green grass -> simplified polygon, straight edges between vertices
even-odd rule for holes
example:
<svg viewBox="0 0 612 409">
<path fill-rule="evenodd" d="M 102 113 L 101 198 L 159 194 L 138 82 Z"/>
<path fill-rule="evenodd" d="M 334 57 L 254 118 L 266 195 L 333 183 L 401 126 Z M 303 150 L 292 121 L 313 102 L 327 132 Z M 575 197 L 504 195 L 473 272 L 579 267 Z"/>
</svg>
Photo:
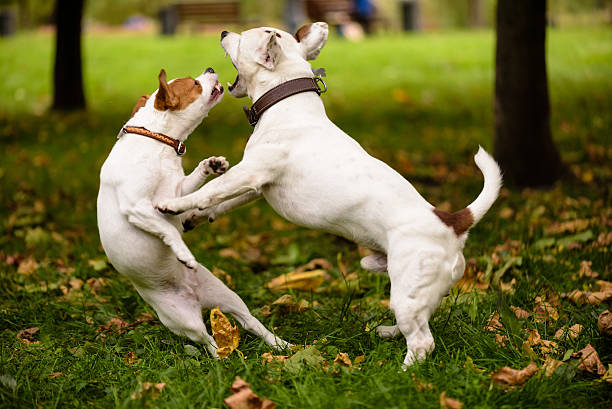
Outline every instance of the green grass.
<svg viewBox="0 0 612 409">
<path fill-rule="evenodd" d="M 610 141 L 612 126 L 612 31 L 608 28 L 549 31 L 548 62 L 554 138 L 575 177 L 546 192 L 506 188 L 495 206 L 471 233 L 464 252 L 478 271 L 500 272 L 505 262 L 519 256 L 522 262 L 505 271 L 502 281 L 516 280 L 514 293 L 505 293 L 501 305 L 496 290 L 465 293 L 451 292 L 430 320 L 437 348 L 426 361 L 403 372 L 399 370 L 406 350 L 404 339 L 382 340 L 364 329 L 393 321 L 392 314 L 377 301 L 388 298 L 388 278 L 361 270 L 356 245 L 335 237 L 285 223 L 262 201 L 185 235 L 188 244 L 203 265 L 221 268 L 233 277 L 235 288 L 257 317 L 283 337 L 299 346 L 315 344 L 329 364 L 339 351 L 366 358 L 358 369 L 335 372 L 308 366 L 297 372 L 262 363 L 261 355 L 269 350 L 260 340 L 242 332 L 241 352 L 221 361 L 211 360 L 201 346 L 197 356 L 184 347 L 193 343 L 173 335 L 156 320 L 102 339 L 98 328 L 116 316 L 132 323 L 141 312 L 152 312 L 127 281 L 111 268 L 89 262 L 105 259 L 97 235 L 95 208 L 99 169 L 138 96 L 156 89 L 156 75 L 163 66 L 171 77 L 197 74 L 212 65 L 225 83 L 236 75 L 214 37 L 152 37 L 93 35 L 85 38 L 84 49 L 88 113 L 63 116 L 46 112 L 51 99 L 52 36 L 31 33 L 1 40 L 0 133 L 3 149 L 0 168 L 0 407 L 222 407 L 235 375 L 250 382 L 255 392 L 276 402 L 278 408 L 438 408 L 441 391 L 472 408 L 604 407 L 612 395 L 610 384 L 575 369 L 578 361 L 571 359 L 550 378 L 537 375 L 521 387 L 507 392 L 491 384 L 489 373 L 504 366 L 522 368 L 532 360 L 542 366 L 543 355 L 531 356 L 520 346 L 527 337 L 521 327 L 535 329 L 547 340 L 563 325 L 582 324 L 585 328 L 576 340 L 559 341 L 558 359 L 591 343 L 605 365 L 612 363 L 612 343 L 598 332 L 597 316 L 610 305 L 577 305 L 561 297 L 557 322 L 517 321 L 501 314 L 510 341 L 498 348 L 494 334 L 483 329 L 492 311 L 512 304 L 532 312 L 537 295 L 552 300 L 554 295 L 591 287 L 594 278 L 571 279 L 586 259 L 602 280 L 612 280 L 610 246 L 598 245 L 597 236 L 610 232 L 612 221 Z M 313 67 L 326 67 L 329 92 L 323 96 L 330 117 L 369 150 L 404 174 L 430 202 L 460 209 L 481 190 L 481 176 L 471 159 L 479 144 L 492 149 L 494 33 L 484 31 L 376 37 L 355 44 L 332 37 Z M 266 289 L 265 282 L 317 257 L 325 257 L 336 266 L 329 273 L 337 280 L 341 275 L 338 261 L 360 276 L 358 286 L 323 286 L 323 292 L 293 294 L 319 304 L 303 312 L 265 315 L 262 308 L 281 296 Z M 222 154 L 237 164 L 250 129 L 240 108 L 249 101 L 226 98 L 191 136 L 184 164 L 188 171 L 203 157 Z M 88 283 L 64 296 L 62 289 L 72 277 L 85 281 L 102 276 L 108 284 L 95 292 Z M 131 396 L 143 382 L 166 382 L 163 393 L 132 401 Z M 555 223 L 587 219 L 576 231 L 546 232 Z M 40 343 L 27 346 L 16 337 L 20 329 L 40 327 L 34 338 Z M 29 256 L 37 261 L 39 267 L 30 274 L 18 273 L 18 263 Z M 581 233 L 579 249 L 559 245 L 559 240 Z M 221 249 L 236 249 L 240 258 L 222 257 Z M 139 359 L 131 365 L 124 358 L 133 351 Z M 542 239 L 558 239 L 555 245 L 544 247 Z M 422 389 L 419 380 L 432 387 Z"/>
</svg>

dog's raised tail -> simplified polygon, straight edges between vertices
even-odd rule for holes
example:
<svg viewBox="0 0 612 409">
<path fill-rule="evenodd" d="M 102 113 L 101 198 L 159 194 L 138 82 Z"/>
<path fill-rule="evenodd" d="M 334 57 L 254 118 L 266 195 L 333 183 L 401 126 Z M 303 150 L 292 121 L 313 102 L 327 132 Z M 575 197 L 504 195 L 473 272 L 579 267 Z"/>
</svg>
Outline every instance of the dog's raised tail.
<svg viewBox="0 0 612 409">
<path fill-rule="evenodd" d="M 502 178 L 501 171 L 496 161 L 480 146 L 478 152 L 474 158 L 476 164 L 484 175 L 484 185 L 483 189 L 479 195 L 469 206 L 464 209 L 454 213 L 450 213 L 435 209 L 434 212 L 446 225 L 453 228 L 457 236 L 459 236 L 464 233 L 481 220 L 481 219 L 491 207 L 497 198 L 502 184 Z"/>
</svg>

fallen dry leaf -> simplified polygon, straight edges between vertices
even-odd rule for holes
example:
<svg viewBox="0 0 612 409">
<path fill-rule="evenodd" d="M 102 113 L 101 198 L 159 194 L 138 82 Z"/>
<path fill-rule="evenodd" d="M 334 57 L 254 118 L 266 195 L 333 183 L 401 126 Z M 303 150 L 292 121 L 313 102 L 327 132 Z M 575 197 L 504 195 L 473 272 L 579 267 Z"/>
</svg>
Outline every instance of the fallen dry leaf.
<svg viewBox="0 0 612 409">
<path fill-rule="evenodd" d="M 609 302 L 612 298 L 612 283 L 607 281 L 599 280 L 595 282 L 599 287 L 599 291 L 592 292 L 586 291 L 575 290 L 570 293 L 567 297 L 572 301 L 578 304 L 585 304 L 598 305 L 603 302 Z"/>
<path fill-rule="evenodd" d="M 305 310 L 311 306 L 307 300 L 303 299 L 298 302 L 297 303 L 291 294 L 285 294 L 273 302 L 272 305 L 278 308 L 284 312 L 293 313 L 297 312 L 301 312 Z M 312 305 L 318 304 L 315 300 Z"/>
<path fill-rule="evenodd" d="M 601 376 L 606 373 L 606 369 L 601 362 L 595 349 L 589 344 L 585 348 L 573 354 L 572 357 L 581 359 L 578 369 L 583 370 L 587 372 Z"/>
<path fill-rule="evenodd" d="M 290 356 L 286 355 L 273 355 L 269 352 L 262 354 L 261 357 L 263 359 L 264 363 L 282 363 L 288 360 Z"/>
<path fill-rule="evenodd" d="M 332 270 L 333 266 L 327 259 L 323 258 L 316 258 L 305 264 L 297 268 L 296 268 L 295 272 L 300 273 L 307 271 L 322 269 L 328 271 Z"/>
<path fill-rule="evenodd" d="M 273 291 L 277 291 L 289 289 L 293 289 L 303 291 L 314 291 L 318 289 L 323 282 L 330 279 L 329 275 L 323 269 L 314 270 L 305 272 L 299 272 L 295 271 L 290 273 L 284 274 L 273 279 L 265 285 L 265 286 Z"/>
<path fill-rule="evenodd" d="M 53 379 L 58 378 L 56 377 L 61 376 L 64 375 L 65 377 L 65 374 L 61 372 L 55 372 L 50 374 L 49 373 L 49 377 Z"/>
<path fill-rule="evenodd" d="M 542 367 L 542 369 L 547 377 L 551 377 L 558 368 L 562 365 L 563 365 L 563 362 L 552 358 L 551 357 L 547 357 Z"/>
<path fill-rule="evenodd" d="M 35 261 L 33 257 L 30 256 L 25 259 L 19 263 L 19 266 L 17 270 L 18 273 L 24 275 L 30 275 L 38 268 L 39 264 Z"/>
<path fill-rule="evenodd" d="M 107 286 L 105 279 L 101 277 L 97 278 L 93 277 L 86 280 L 86 284 L 90 287 L 93 294 L 97 294 L 98 291 L 102 288 Z"/>
<path fill-rule="evenodd" d="M 354 365 L 357 365 L 365 361 L 365 357 L 364 355 L 360 355 L 356 357 L 355 358 L 353 361 Z"/>
<path fill-rule="evenodd" d="M 132 394 L 131 397 L 132 400 L 137 400 L 145 396 L 150 396 L 155 400 L 165 387 L 167 383 L 158 383 L 144 382 L 138 387 L 137 391 Z"/>
<path fill-rule="evenodd" d="M 217 344 L 218 348 L 216 352 L 219 357 L 223 359 L 229 355 L 239 346 L 240 334 L 238 327 L 236 325 L 232 325 L 226 316 L 220 311 L 219 306 L 211 310 L 210 315 L 210 319 L 213 336 Z"/>
<path fill-rule="evenodd" d="M 442 409 L 460 409 L 463 407 L 463 403 L 455 399 L 449 398 L 446 395 L 446 391 L 443 391 L 440 395 L 440 405 Z"/>
<path fill-rule="evenodd" d="M 518 370 L 508 367 L 503 367 L 496 371 L 490 374 L 491 378 L 493 382 L 500 385 L 509 387 L 516 386 L 524 384 L 527 380 L 533 376 L 538 369 L 538 367 L 535 362 L 531 362 L 528 366 L 520 370 Z"/>
<path fill-rule="evenodd" d="M 505 347 L 506 346 L 506 342 L 509 341 L 509 338 L 505 335 L 500 334 L 496 334 L 496 344 L 501 347 Z"/>
<path fill-rule="evenodd" d="M 333 362 L 342 366 L 347 366 L 345 367 L 351 368 L 353 367 L 352 363 L 347 353 L 339 352 Z"/>
<path fill-rule="evenodd" d="M 556 321 L 559 317 L 558 311 L 548 302 L 543 301 L 541 297 L 536 297 L 535 299 L 534 314 L 536 321 L 540 322 L 544 322 L 549 319 Z"/>
<path fill-rule="evenodd" d="M 555 223 L 547 227 L 545 231 L 547 235 L 554 234 L 569 232 L 573 233 L 582 231 L 589 227 L 590 221 L 589 219 L 576 219 L 568 221 L 559 223 Z"/>
<path fill-rule="evenodd" d="M 549 354 L 553 352 L 557 347 L 557 343 L 553 341 L 542 339 L 539 333 L 536 329 L 526 329 L 525 331 L 529 333 L 528 339 L 525 341 L 531 347 L 535 346 L 539 346 L 542 354 Z"/>
<path fill-rule="evenodd" d="M 584 327 L 579 324 L 575 324 L 571 326 L 567 332 L 567 336 L 573 339 L 577 338 Z M 564 325 L 563 327 L 556 331 L 555 335 L 554 336 L 555 339 L 559 339 L 563 338 L 566 333 L 566 328 Z"/>
<path fill-rule="evenodd" d="M 605 310 L 599 315 L 598 320 L 598 325 L 601 333 L 607 336 L 612 336 L 612 314 L 609 310 Z"/>
<path fill-rule="evenodd" d="M 413 373 L 411 376 L 412 379 L 415 383 L 415 388 L 418 392 L 422 392 L 426 390 L 430 390 L 434 388 L 432 383 L 427 383 L 422 380 L 419 378 Z M 383 361 L 379 361 L 379 366 L 381 366 Z"/>
<path fill-rule="evenodd" d="M 27 345 L 38 344 L 41 342 L 39 341 L 35 341 L 34 338 L 34 334 L 40 329 L 37 327 L 33 327 L 31 328 L 25 329 L 18 332 L 17 337 L 22 342 Z"/>
<path fill-rule="evenodd" d="M 215 266 L 213 266 L 212 271 L 211 271 L 214 276 L 218 278 L 225 283 L 228 287 L 233 288 L 234 288 L 234 282 L 232 276 L 223 270 Z"/>
<path fill-rule="evenodd" d="M 530 317 L 530 313 L 527 311 L 518 307 L 512 306 L 510 306 L 510 309 L 514 312 L 515 316 L 519 319 L 526 319 Z"/>
<path fill-rule="evenodd" d="M 492 313 L 488 320 L 486 325 L 484 329 L 488 331 L 492 331 L 493 332 L 501 330 L 504 328 L 501 322 L 499 321 L 500 317 L 498 312 L 497 311 L 493 313 Z"/>
<path fill-rule="evenodd" d="M 128 365 L 132 365 L 137 361 L 138 357 L 135 352 L 128 352 L 125 357 L 125 361 Z"/>
<path fill-rule="evenodd" d="M 231 388 L 232 395 L 225 399 L 224 402 L 230 409 L 274 409 L 275 405 L 273 402 L 265 398 L 261 398 L 252 391 L 249 384 L 241 378 L 237 376 Z"/>
<path fill-rule="evenodd" d="M 597 273 L 592 271 L 591 267 L 592 265 L 592 261 L 588 261 L 584 260 L 581 263 L 579 273 L 579 278 L 587 277 L 590 278 L 596 278 L 600 275 Z"/>
</svg>

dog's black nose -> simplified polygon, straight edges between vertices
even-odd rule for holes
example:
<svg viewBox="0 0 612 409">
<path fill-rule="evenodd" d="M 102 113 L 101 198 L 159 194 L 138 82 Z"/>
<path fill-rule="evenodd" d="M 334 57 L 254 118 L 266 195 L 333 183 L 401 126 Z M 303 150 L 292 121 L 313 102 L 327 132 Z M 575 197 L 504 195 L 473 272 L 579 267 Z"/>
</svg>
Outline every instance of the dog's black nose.
<svg viewBox="0 0 612 409">
<path fill-rule="evenodd" d="M 223 40 L 223 38 L 227 36 L 230 33 L 226 30 L 225 30 L 221 32 L 221 40 Z"/>
<path fill-rule="evenodd" d="M 209 67 L 205 70 L 205 73 L 214 73 L 216 72 L 212 69 L 214 68 Z"/>
</svg>

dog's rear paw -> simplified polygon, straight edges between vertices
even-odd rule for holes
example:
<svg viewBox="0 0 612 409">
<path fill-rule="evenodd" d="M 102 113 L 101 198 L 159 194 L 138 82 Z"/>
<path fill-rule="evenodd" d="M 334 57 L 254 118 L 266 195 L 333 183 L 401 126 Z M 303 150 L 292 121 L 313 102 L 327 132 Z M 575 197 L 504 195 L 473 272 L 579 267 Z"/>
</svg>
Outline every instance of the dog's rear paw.
<svg viewBox="0 0 612 409">
<path fill-rule="evenodd" d="M 212 157 L 208 158 L 201 162 L 201 164 L 207 174 L 215 173 L 219 175 L 225 173 L 229 167 L 229 163 L 226 158 L 221 156 L 222 157 Z"/>
<path fill-rule="evenodd" d="M 179 209 L 177 209 L 173 206 L 171 204 L 169 201 L 159 201 L 155 206 L 156 209 L 160 212 L 165 214 L 176 215 L 180 214 L 184 212 Z"/>
<path fill-rule="evenodd" d="M 395 326 L 379 326 L 376 328 L 376 332 L 378 336 L 385 339 L 386 338 L 393 338 L 399 336 L 401 333 L 397 325 L 393 325 Z"/>
</svg>

